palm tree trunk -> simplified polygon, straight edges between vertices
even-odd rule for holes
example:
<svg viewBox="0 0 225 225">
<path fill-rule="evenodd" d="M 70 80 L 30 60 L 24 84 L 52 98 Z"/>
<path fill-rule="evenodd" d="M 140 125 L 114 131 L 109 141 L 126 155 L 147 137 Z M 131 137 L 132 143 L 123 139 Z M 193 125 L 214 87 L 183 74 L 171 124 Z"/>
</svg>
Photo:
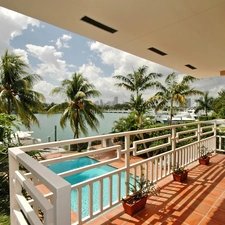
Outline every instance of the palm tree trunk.
<svg viewBox="0 0 225 225">
<path fill-rule="evenodd" d="M 171 100 L 170 113 L 170 125 L 172 125 L 172 121 L 173 113 L 173 101 Z"/>
<path fill-rule="evenodd" d="M 79 138 L 78 125 L 79 124 L 75 124 L 75 130 L 74 135 L 74 139 L 78 139 Z M 80 144 L 75 145 L 77 146 L 77 151 L 80 152 L 81 152 L 80 145 Z"/>
<path fill-rule="evenodd" d="M 139 124 L 139 128 L 141 131 L 142 127 L 142 116 L 140 115 L 138 116 Z M 142 140 L 144 140 L 144 136 L 142 132 L 140 135 L 140 136 Z M 144 148 L 146 149 L 147 148 L 146 143 L 143 143 Z M 149 159 L 150 156 L 149 152 L 147 152 L 147 156 Z"/>
<path fill-rule="evenodd" d="M 207 117 L 208 116 L 208 112 L 206 107 L 205 112 Z"/>
<path fill-rule="evenodd" d="M 9 112 L 7 112 L 10 116 L 11 112 L 11 107 L 9 97 L 7 100 L 7 111 Z"/>
</svg>

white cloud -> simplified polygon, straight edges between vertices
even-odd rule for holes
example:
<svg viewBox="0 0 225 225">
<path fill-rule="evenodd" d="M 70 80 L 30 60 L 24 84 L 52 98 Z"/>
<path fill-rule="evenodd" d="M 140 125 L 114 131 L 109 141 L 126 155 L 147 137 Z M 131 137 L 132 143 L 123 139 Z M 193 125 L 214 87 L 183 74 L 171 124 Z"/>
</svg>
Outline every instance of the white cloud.
<svg viewBox="0 0 225 225">
<path fill-rule="evenodd" d="M 106 101 L 112 101 L 116 95 L 117 96 L 118 96 L 120 100 L 121 104 L 123 101 L 127 101 L 129 98 L 129 97 L 128 93 L 123 93 L 123 91 L 119 90 L 115 87 L 115 83 L 116 81 L 114 78 L 110 77 L 105 77 L 104 78 L 102 69 L 91 62 L 88 64 L 83 64 L 79 69 L 79 73 L 81 73 L 87 78 L 90 83 L 94 84 L 96 89 L 101 92 L 102 96 L 98 99 L 104 99 L 104 103 L 108 102 Z M 97 99 L 93 99 L 93 101 L 99 100 Z"/>
<path fill-rule="evenodd" d="M 148 66 L 150 72 L 162 73 L 162 71 L 167 73 L 173 71 L 170 69 L 162 66 L 153 62 L 147 60 L 128 53 L 97 42 L 89 42 L 89 46 L 92 51 L 96 52 L 101 59 L 103 64 L 110 65 L 112 65 L 115 69 L 112 75 L 117 75 L 119 74 L 124 75 L 130 73 L 140 67 L 144 65 Z"/>
<path fill-rule="evenodd" d="M 72 36 L 70 35 L 62 34 L 64 35 L 60 38 L 65 41 L 70 41 L 68 40 L 72 39 Z"/>
<path fill-rule="evenodd" d="M 100 74 L 104 73 L 103 72 L 102 69 L 96 66 L 91 62 L 88 64 L 84 64 L 79 68 L 79 72 L 83 74 L 84 76 L 88 78 L 89 82 L 96 82 L 98 78 L 99 80 Z"/>
<path fill-rule="evenodd" d="M 61 47 L 66 48 L 70 48 L 70 47 L 67 42 L 71 39 L 72 39 L 72 36 L 70 35 L 63 34 L 62 37 L 57 38 L 56 42 L 55 43 L 58 49 L 63 48 Z"/>
<path fill-rule="evenodd" d="M 62 44 L 60 38 L 58 38 L 56 42 L 56 45 L 59 50 L 62 46 Z"/>
<path fill-rule="evenodd" d="M 118 96 L 121 101 L 119 102 L 129 101 L 131 92 L 124 89 L 126 88 L 120 88 L 113 85 L 119 82 L 121 82 L 111 77 L 117 75 L 126 75 L 136 70 L 143 65 L 148 66 L 148 72 L 162 73 L 162 74 L 166 75 L 174 71 L 173 70 L 142 58 L 136 56 L 119 50 L 97 42 L 88 42 L 91 51 L 94 51 L 101 60 L 103 64 L 115 67 L 113 72 L 110 79 L 107 79 L 109 88 L 112 95 L 111 100 L 114 96 Z M 143 93 L 143 98 L 147 99 L 157 92 L 155 91 L 157 90 L 151 89 Z M 107 90 L 104 85 L 101 88 L 104 98 L 106 94 L 108 97 Z M 164 78 L 162 78 L 159 80 L 163 82 Z"/>
<path fill-rule="evenodd" d="M 216 98 L 214 97 L 218 97 L 218 92 L 225 90 L 224 86 L 225 78 L 225 77 L 221 76 L 216 76 L 218 77 L 214 77 L 202 79 L 197 82 L 194 84 L 195 88 L 204 92 L 208 91 L 210 96 Z"/>
<path fill-rule="evenodd" d="M 26 51 L 22 49 L 14 49 L 13 52 L 14 54 L 20 56 L 20 59 L 24 61 L 28 66 L 29 64 L 28 55 Z"/>
<path fill-rule="evenodd" d="M 49 94 L 51 91 L 55 86 L 54 86 L 50 83 L 47 82 L 43 80 L 34 85 L 34 90 L 41 93 L 45 96 L 47 104 L 48 103 L 54 102 L 57 103 L 64 101 L 58 96 L 50 96 Z"/>
<path fill-rule="evenodd" d="M 28 17 L 10 10 L 0 7 L 0 31 L 1 35 L 0 42 L 0 53 L 2 56 L 6 49 L 10 48 L 9 45 L 10 41 L 15 37 L 22 34 L 23 30 L 27 29 L 28 25 L 39 27 L 40 23 L 38 20 L 31 18 Z"/>
<path fill-rule="evenodd" d="M 53 47 L 55 46 L 47 46 L 47 45 L 42 47 L 29 44 L 26 45 L 28 53 L 34 57 L 38 58 L 40 61 L 35 68 L 35 72 L 38 74 L 42 75 L 43 77 L 48 78 L 55 79 L 59 81 L 68 77 L 70 73 L 68 70 L 66 62 L 63 60 L 61 60 L 63 53 L 58 51 Z"/>
</svg>

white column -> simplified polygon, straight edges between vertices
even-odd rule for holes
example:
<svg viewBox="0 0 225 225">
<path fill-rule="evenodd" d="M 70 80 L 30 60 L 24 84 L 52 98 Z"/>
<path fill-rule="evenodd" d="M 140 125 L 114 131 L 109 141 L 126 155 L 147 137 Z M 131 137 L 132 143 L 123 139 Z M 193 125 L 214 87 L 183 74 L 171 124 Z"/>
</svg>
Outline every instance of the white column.
<svg viewBox="0 0 225 225">
<path fill-rule="evenodd" d="M 8 152 L 9 166 L 9 176 L 10 194 L 10 224 L 13 225 L 17 225 L 17 221 L 13 210 L 20 211 L 20 208 L 16 200 L 16 197 L 15 197 L 17 193 L 21 193 L 21 186 L 19 182 L 15 178 L 15 171 L 19 170 L 19 164 L 17 160 L 11 155 L 11 151 L 9 148 Z"/>
</svg>

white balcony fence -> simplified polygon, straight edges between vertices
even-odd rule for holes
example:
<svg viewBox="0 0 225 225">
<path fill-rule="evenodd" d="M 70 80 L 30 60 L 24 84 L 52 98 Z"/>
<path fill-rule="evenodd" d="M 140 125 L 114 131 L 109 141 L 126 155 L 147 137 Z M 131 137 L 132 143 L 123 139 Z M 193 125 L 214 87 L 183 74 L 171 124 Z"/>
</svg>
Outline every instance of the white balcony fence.
<svg viewBox="0 0 225 225">
<path fill-rule="evenodd" d="M 198 122 L 182 125 L 175 125 L 157 128 L 127 132 L 84 138 L 41 144 L 12 148 L 9 149 L 10 187 L 10 194 L 11 224 L 35 224 L 58 225 L 83 224 L 97 216 L 121 203 L 122 197 L 125 197 L 128 191 L 124 183 L 129 181 L 131 172 L 135 176 L 139 176 L 141 167 L 145 167 L 145 173 L 150 181 L 156 182 L 171 174 L 171 165 L 178 164 L 182 166 L 186 166 L 197 160 L 199 155 L 198 148 L 203 145 L 210 151 L 220 150 L 225 149 L 221 145 L 223 137 L 216 137 L 216 123 L 211 121 L 211 125 L 209 122 Z M 38 162 L 25 153 L 27 151 L 41 149 L 52 148 L 96 141 L 100 140 L 103 146 L 102 148 L 95 150 L 90 150 L 77 154 L 71 154 Z M 102 155 L 114 151 L 113 157 L 104 160 L 100 160 L 96 163 L 56 174 L 46 167 L 47 165 L 83 157 L 97 158 Z M 72 185 L 64 179 L 64 177 L 85 171 L 94 169 L 104 165 L 112 165 L 118 162 L 122 163 L 123 166 L 105 174 Z M 131 156 L 148 155 L 145 159 L 132 164 L 130 161 Z M 41 185 L 48 189 L 47 193 L 42 193 L 39 188 Z M 75 221 L 71 222 L 71 213 L 75 214 Z M 107 196 L 103 192 L 106 182 Z M 86 194 L 82 191 L 85 186 L 88 190 Z M 75 202 L 76 211 L 70 206 Z M 143 139 L 135 141 L 137 136 Z M 98 188 L 93 189 L 97 182 Z M 94 206 L 94 203 L 98 205 L 96 210 Z M 108 147 L 107 143 L 114 143 Z M 93 197 L 97 194 L 98 198 Z M 161 136 L 158 135 L 163 132 Z"/>
</svg>

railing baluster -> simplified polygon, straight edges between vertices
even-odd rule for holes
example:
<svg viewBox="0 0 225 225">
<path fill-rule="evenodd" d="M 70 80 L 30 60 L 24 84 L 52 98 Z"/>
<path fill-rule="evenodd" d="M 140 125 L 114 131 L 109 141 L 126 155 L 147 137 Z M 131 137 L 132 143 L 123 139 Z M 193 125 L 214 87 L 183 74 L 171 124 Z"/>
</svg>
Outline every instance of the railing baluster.
<svg viewBox="0 0 225 225">
<path fill-rule="evenodd" d="M 100 211 L 104 210 L 103 209 L 103 180 L 101 177 L 100 179 L 99 183 L 100 181 L 99 190 L 99 199 Z"/>
<path fill-rule="evenodd" d="M 88 185 L 89 191 L 89 207 L 88 205 L 89 209 L 89 215 L 93 216 L 93 193 L 94 195 L 93 191 L 93 187 L 94 183 Z"/>
<path fill-rule="evenodd" d="M 108 198 L 109 202 L 109 206 L 111 209 L 112 205 L 112 176 L 109 176 L 109 189 L 108 187 L 109 191 L 109 196 Z"/>
<path fill-rule="evenodd" d="M 121 172 L 119 172 L 117 178 L 118 185 L 117 188 L 117 199 L 120 201 L 121 200 L 123 196 L 121 196 L 121 176 L 122 176 Z"/>
<path fill-rule="evenodd" d="M 81 211 L 82 207 L 82 188 L 78 188 L 77 191 L 77 220 L 78 224 L 80 224 L 82 220 L 82 209 Z"/>
</svg>

